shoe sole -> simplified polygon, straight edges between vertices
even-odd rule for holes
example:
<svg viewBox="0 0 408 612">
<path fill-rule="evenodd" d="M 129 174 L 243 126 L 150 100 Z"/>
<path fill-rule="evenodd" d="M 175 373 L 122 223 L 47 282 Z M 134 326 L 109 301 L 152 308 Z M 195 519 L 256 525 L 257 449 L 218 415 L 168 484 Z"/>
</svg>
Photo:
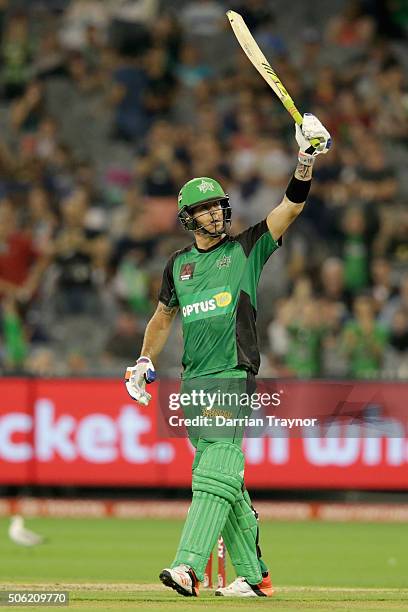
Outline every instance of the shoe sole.
<svg viewBox="0 0 408 612">
<path fill-rule="evenodd" d="M 174 581 L 170 573 L 166 569 L 160 573 L 159 577 L 161 581 L 166 587 L 170 587 L 176 591 L 181 595 L 186 596 L 184 597 L 196 596 L 195 594 L 187 591 L 180 585 Z"/>
<path fill-rule="evenodd" d="M 256 591 L 254 591 L 258 597 L 271 597 L 274 593 L 273 589 L 269 594 L 268 592 L 268 594 L 262 591 L 258 590 Z M 215 596 L 226 596 L 221 592 L 219 591 L 215 591 Z M 242 598 L 245 598 L 249 596 L 247 596 L 242 596 Z M 239 598 L 239 594 L 238 596 L 235 596 L 237 598 Z M 234 596 L 230 596 L 233 597 L 234 597 Z"/>
</svg>

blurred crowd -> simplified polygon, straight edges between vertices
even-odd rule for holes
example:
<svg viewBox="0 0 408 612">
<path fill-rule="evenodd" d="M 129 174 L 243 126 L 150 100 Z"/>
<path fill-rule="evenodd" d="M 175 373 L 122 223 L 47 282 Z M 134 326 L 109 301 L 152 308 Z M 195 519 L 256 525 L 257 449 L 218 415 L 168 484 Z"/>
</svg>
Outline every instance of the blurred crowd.
<svg viewBox="0 0 408 612">
<path fill-rule="evenodd" d="M 331 152 L 316 162 L 312 191 L 305 210 L 284 238 L 283 246 L 267 263 L 260 286 L 258 329 L 262 355 L 261 376 L 408 379 L 408 121 L 407 54 L 408 12 L 406 1 L 293 2 L 288 13 L 282 0 L 217 1 L 213 0 L 160 1 L 156 0 L 0 0 L 0 366 L 2 374 L 65 375 L 118 375 L 139 356 L 145 326 L 156 305 L 163 268 L 170 254 L 192 240 L 176 222 L 176 197 L 181 184 L 197 175 L 217 178 L 231 197 L 234 233 L 262 219 L 280 201 L 297 160 L 292 119 L 239 48 L 224 13 L 229 7 L 240 12 L 301 110 L 315 113 L 331 132 L 335 143 Z M 161 376 L 179 376 L 181 349 L 180 325 L 176 324 L 158 365 Z"/>
</svg>

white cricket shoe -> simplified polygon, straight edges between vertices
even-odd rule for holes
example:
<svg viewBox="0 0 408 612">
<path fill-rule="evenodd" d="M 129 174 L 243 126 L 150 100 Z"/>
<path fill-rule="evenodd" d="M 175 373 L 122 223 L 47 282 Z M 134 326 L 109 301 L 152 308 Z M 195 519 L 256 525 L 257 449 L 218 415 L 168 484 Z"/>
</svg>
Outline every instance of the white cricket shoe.
<svg viewBox="0 0 408 612">
<path fill-rule="evenodd" d="M 184 564 L 180 564 L 174 568 L 166 568 L 160 573 L 159 577 L 164 585 L 173 589 L 183 596 L 193 596 L 197 597 L 199 594 L 199 583 L 192 568 Z"/>
<path fill-rule="evenodd" d="M 269 597 L 273 595 L 274 591 L 269 574 L 263 578 L 262 582 L 256 585 L 250 585 L 245 578 L 241 577 L 236 578 L 236 580 L 226 587 L 218 588 L 215 593 L 216 596 L 237 597 Z"/>
</svg>

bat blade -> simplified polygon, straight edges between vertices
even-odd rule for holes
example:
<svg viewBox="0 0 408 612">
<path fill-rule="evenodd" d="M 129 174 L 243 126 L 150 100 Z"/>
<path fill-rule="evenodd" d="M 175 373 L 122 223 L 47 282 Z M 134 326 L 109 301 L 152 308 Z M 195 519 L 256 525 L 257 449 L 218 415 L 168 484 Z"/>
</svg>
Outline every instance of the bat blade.
<svg viewBox="0 0 408 612">
<path fill-rule="evenodd" d="M 234 11 L 230 10 L 226 13 L 233 31 L 241 47 L 253 65 L 272 89 L 298 125 L 302 126 L 302 116 L 296 107 L 291 97 L 273 68 L 268 61 L 256 42 L 241 15 Z"/>
</svg>

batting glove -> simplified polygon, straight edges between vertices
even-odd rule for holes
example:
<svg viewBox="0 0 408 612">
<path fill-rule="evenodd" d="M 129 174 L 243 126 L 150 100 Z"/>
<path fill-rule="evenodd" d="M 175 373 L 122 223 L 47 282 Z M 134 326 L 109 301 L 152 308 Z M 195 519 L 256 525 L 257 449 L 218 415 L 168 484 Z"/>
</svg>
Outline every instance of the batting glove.
<svg viewBox="0 0 408 612">
<path fill-rule="evenodd" d="M 304 113 L 302 127 L 295 123 L 296 139 L 299 146 L 298 160 L 304 165 L 313 165 L 315 159 L 317 155 L 327 153 L 331 146 L 332 142 L 330 134 L 320 121 L 312 113 Z M 311 141 L 316 139 L 320 143 L 316 146 L 312 145 Z"/>
<path fill-rule="evenodd" d="M 148 405 L 151 398 L 151 396 L 145 389 L 146 384 L 149 384 L 155 381 L 156 377 L 155 369 L 151 360 L 148 357 L 140 356 L 135 365 L 127 368 L 125 375 L 125 382 L 126 388 L 129 394 L 134 400 L 143 405 Z"/>
</svg>

